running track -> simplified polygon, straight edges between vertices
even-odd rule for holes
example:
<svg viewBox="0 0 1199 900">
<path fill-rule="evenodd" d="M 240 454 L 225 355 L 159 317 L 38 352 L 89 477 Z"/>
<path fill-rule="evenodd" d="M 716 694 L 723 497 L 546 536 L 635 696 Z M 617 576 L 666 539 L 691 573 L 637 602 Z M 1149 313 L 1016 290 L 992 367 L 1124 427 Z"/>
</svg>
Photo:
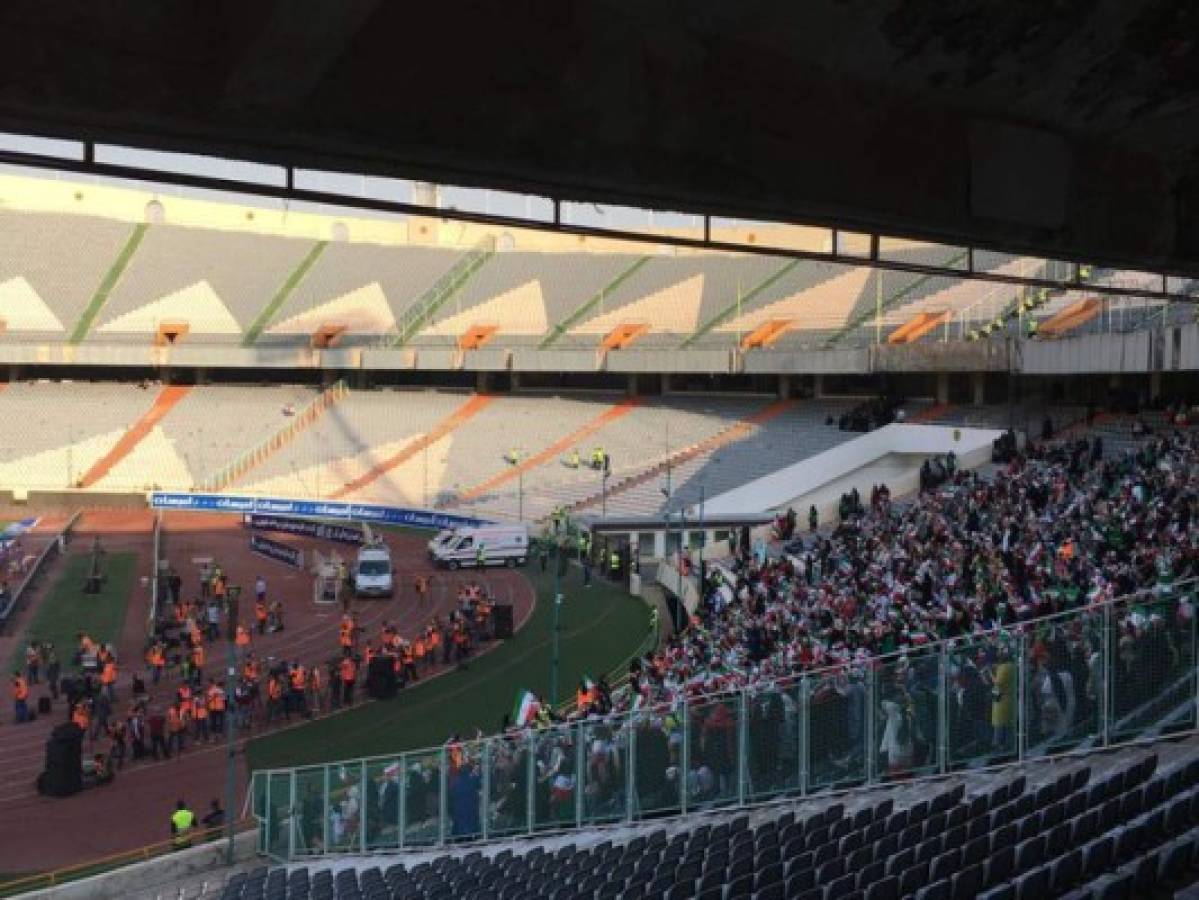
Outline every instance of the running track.
<svg viewBox="0 0 1199 900">
<path fill-rule="evenodd" d="M 200 813 L 212 798 L 224 798 L 225 750 L 223 742 L 188 746 L 183 754 L 169 760 L 128 764 L 111 785 L 64 799 L 42 798 L 33 788 L 42 767 L 45 741 L 51 729 L 67 717 L 63 700 L 50 715 L 21 726 L 14 725 L 9 697 L 0 710 L 0 820 L 5 823 L 0 849 L 0 872 L 30 872 L 70 865 L 167 839 L 167 818 L 177 798 L 184 798 Z M 172 512 L 165 518 L 164 554 L 182 575 L 184 597 L 196 594 L 198 580 L 193 559 L 210 555 L 221 563 L 232 583 L 244 585 L 240 617 L 247 625 L 252 617 L 254 579 L 258 573 L 266 577 L 270 595 L 284 598 L 287 629 L 255 638 L 253 649 L 260 658 L 300 659 L 306 666 L 336 656 L 339 609 L 313 604 L 311 577 L 249 553 L 247 535 L 234 517 Z M 365 601 L 355 604 L 366 639 L 377 640 L 382 621 L 389 618 L 403 635 L 412 635 L 432 614 L 447 614 L 456 604 L 457 582 L 473 578 L 468 574 L 435 573 L 430 606 L 417 609 L 412 593 L 412 575 L 431 571 L 421 539 L 387 534 L 399 576 L 397 598 L 391 601 Z M 152 515 L 146 511 L 87 511 L 79 521 L 69 553 L 86 553 L 95 534 L 107 550 L 135 552 L 138 574 L 150 574 Z M 130 673 L 141 661 L 151 592 L 139 581 L 134 587 L 118 647 L 121 669 L 116 711 L 125 712 Z M 489 587 L 501 602 L 512 602 L 518 628 L 532 612 L 534 591 L 528 581 L 516 571 L 492 570 L 485 575 Z M 350 562 L 355 548 L 290 537 L 273 536 L 311 552 L 338 552 Z M 247 777 L 239 743 L 237 802 L 244 797 Z M 167 698 L 175 680 L 152 693 L 152 708 Z M 215 670 L 224 645 L 210 649 L 209 668 Z M 33 702 L 46 687 L 33 687 Z M 86 739 L 83 753 L 95 752 Z M 98 741 L 95 749 L 107 749 L 106 741 Z M 57 519 L 42 524 L 51 530 Z"/>
</svg>

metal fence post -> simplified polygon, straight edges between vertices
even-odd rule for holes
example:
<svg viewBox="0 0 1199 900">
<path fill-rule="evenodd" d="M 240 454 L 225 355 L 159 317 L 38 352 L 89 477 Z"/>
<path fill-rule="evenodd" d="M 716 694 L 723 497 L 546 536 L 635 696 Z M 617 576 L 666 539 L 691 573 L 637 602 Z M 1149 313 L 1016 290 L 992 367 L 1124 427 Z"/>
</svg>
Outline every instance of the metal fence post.
<svg viewBox="0 0 1199 900">
<path fill-rule="evenodd" d="M 690 749 L 691 729 L 690 714 L 685 695 L 681 705 L 681 729 L 682 739 L 680 757 L 680 763 L 678 777 L 679 781 L 680 807 L 682 814 L 687 814 L 689 802 L 688 789 L 688 774 L 690 770 Z"/>
<path fill-rule="evenodd" d="M 529 732 L 527 738 L 528 747 L 526 767 L 526 827 L 527 833 L 532 834 L 534 829 L 537 773 L 536 766 L 536 742 L 534 732 Z"/>
<path fill-rule="evenodd" d="M 800 794 L 806 796 L 809 792 L 810 770 L 809 758 L 810 748 L 810 683 L 808 674 L 803 674 L 800 682 L 797 730 L 798 762 L 798 777 Z"/>
<path fill-rule="evenodd" d="M 447 833 L 448 805 L 448 751 L 444 745 L 440 751 L 439 803 L 438 840 L 438 846 L 445 846 Z"/>
<path fill-rule="evenodd" d="M 1114 687 L 1114 671 L 1112 647 L 1112 603 L 1104 604 L 1101 643 L 1101 652 L 1103 671 L 1099 708 L 1100 720 L 1100 739 L 1103 746 L 1110 745 L 1110 735 L 1112 695 Z"/>
<path fill-rule="evenodd" d="M 369 766 L 364 761 L 359 763 L 360 771 L 360 785 L 359 836 L 360 852 L 364 854 L 367 852 L 367 831 L 369 803 L 367 770 Z"/>
<path fill-rule="evenodd" d="M 864 683 L 865 746 L 864 750 L 866 783 L 874 783 L 877 779 L 877 756 L 875 752 L 876 739 L 875 734 L 876 721 L 875 710 L 875 686 L 876 673 L 871 661 L 867 662 Z"/>
<path fill-rule="evenodd" d="M 289 777 L 289 801 L 287 821 L 288 831 L 288 840 L 287 845 L 288 851 L 287 858 L 289 861 L 295 858 L 294 847 L 296 827 L 296 771 L 293 769 Z"/>
<path fill-rule="evenodd" d="M 628 728 L 628 764 L 626 768 L 626 822 L 633 822 L 636 817 L 635 807 L 637 802 L 636 779 L 637 760 L 636 755 L 636 711 L 629 715 L 627 722 Z M 686 753 L 686 744 L 684 740 L 684 753 Z"/>
<path fill-rule="evenodd" d="M 737 694 L 738 706 L 738 726 L 737 730 L 738 752 L 737 775 L 738 806 L 744 806 L 746 801 L 748 768 L 746 759 L 748 747 L 748 725 L 747 702 L 748 692 L 745 688 Z"/>
<path fill-rule="evenodd" d="M 1017 650 L 1016 692 L 1017 748 L 1017 758 L 1021 761 L 1025 760 L 1027 748 L 1027 635 L 1021 634 L 1018 641 Z"/>
<path fill-rule="evenodd" d="M 942 643 L 939 654 L 938 697 L 938 726 L 937 759 L 938 771 L 944 775 L 948 770 L 948 721 L 949 658 L 947 644 Z"/>
<path fill-rule="evenodd" d="M 583 825 L 584 807 L 584 789 L 586 766 L 585 739 L 585 726 L 580 723 L 574 726 L 575 730 L 575 816 L 576 828 L 581 829 Z"/>
<path fill-rule="evenodd" d="M 399 760 L 400 767 L 399 778 L 398 828 L 398 848 L 403 849 L 405 845 L 407 809 L 407 784 L 409 772 L 406 762 L 407 754 L 401 754 Z"/>
<path fill-rule="evenodd" d="M 482 755 L 481 802 L 481 821 L 482 839 L 487 841 L 489 834 L 491 772 L 492 760 L 491 756 L 492 739 L 483 740 Z"/>
</svg>

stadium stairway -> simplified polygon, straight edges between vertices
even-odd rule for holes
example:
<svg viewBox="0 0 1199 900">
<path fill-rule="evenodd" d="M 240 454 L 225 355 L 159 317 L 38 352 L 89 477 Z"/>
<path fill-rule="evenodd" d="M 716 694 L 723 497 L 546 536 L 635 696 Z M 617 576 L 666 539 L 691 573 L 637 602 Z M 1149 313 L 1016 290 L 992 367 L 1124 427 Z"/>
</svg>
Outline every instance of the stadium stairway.
<svg viewBox="0 0 1199 900">
<path fill-rule="evenodd" d="M 676 468 L 697 458 L 711 454 L 720 448 L 749 436 L 758 426 L 783 414 L 802 401 L 796 399 L 788 399 L 775 402 L 745 417 L 712 437 L 674 453 L 666 460 L 614 483 L 607 488 L 606 494 L 609 501 L 614 497 L 638 487 L 660 476 L 670 468 Z M 568 511 L 576 513 L 603 502 L 603 492 L 595 492 L 568 506 Z"/>
<path fill-rule="evenodd" d="M 335 404 L 345 397 L 350 392 L 345 382 L 340 380 L 319 394 L 307 407 L 298 411 L 291 422 L 210 478 L 202 485 L 203 489 L 211 491 L 225 490 L 244 478 L 246 474 L 293 440 L 299 434 L 313 425 Z"/>
<path fill-rule="evenodd" d="M 117 464 L 131 453 L 137 446 L 154 428 L 191 390 L 190 386 L 165 385 L 150 408 L 142 417 L 132 424 L 111 450 L 93 464 L 80 480 L 79 487 L 84 488 L 93 487 L 111 471 Z"/>
<path fill-rule="evenodd" d="M 369 470 L 330 494 L 330 499 L 341 499 L 363 489 L 384 475 L 451 433 L 487 407 L 495 398 L 490 395 L 477 394 L 472 396 L 425 434 L 412 441 L 394 454 L 378 463 Z"/>
<path fill-rule="evenodd" d="M 622 418 L 643 402 L 641 397 L 629 397 L 610 407 L 580 427 L 569 433 L 542 450 L 488 480 L 466 490 L 455 500 L 455 504 L 472 500 L 508 483 L 532 469 L 557 461 L 562 454 L 581 444 L 602 428 Z"/>
</svg>

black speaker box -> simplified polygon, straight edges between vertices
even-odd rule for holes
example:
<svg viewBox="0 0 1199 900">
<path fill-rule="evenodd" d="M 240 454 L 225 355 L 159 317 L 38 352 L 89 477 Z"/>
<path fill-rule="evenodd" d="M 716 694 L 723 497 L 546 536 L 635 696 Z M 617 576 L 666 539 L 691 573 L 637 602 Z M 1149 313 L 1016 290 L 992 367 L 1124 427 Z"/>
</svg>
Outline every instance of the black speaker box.
<svg viewBox="0 0 1199 900">
<path fill-rule="evenodd" d="M 66 723 L 55 728 L 47 742 L 44 773 L 38 779 L 38 790 L 48 796 L 63 797 L 72 795 L 82 790 L 82 747 L 83 733 L 74 723 Z"/>
<path fill-rule="evenodd" d="M 380 656 L 372 660 L 367 675 L 366 688 L 368 695 L 374 699 L 389 699 L 397 693 L 397 681 L 392 658 Z"/>
<path fill-rule="evenodd" d="M 492 609 L 493 634 L 496 639 L 509 639 L 513 637 L 514 631 L 514 624 L 513 607 L 507 604 L 497 605 Z"/>
</svg>

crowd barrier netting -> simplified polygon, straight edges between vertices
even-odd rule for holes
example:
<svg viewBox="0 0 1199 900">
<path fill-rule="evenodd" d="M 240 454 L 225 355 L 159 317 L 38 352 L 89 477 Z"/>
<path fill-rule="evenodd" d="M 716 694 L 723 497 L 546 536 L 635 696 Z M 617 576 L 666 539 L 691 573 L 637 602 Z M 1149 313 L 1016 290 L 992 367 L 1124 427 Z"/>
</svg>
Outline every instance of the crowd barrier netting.
<svg viewBox="0 0 1199 900">
<path fill-rule="evenodd" d="M 1191 731 L 1197 728 L 1196 607 L 1199 582 L 1190 580 L 984 634 L 969 635 L 729 693 L 452 745 L 304 768 L 255 771 L 251 787 L 262 852 L 277 859 L 422 848 L 635 821 L 978 768 Z"/>
</svg>

